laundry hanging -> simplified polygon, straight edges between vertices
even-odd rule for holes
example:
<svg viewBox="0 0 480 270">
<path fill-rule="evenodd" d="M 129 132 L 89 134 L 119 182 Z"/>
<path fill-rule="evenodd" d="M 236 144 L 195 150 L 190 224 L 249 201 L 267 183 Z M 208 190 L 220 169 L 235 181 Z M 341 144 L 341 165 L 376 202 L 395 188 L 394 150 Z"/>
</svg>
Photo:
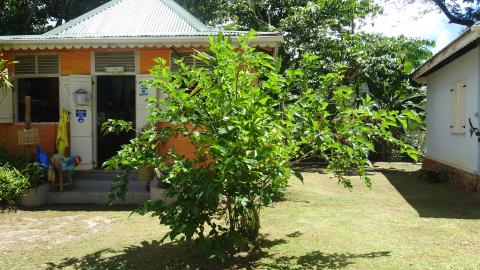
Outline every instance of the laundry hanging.
<svg viewBox="0 0 480 270">
<path fill-rule="evenodd" d="M 68 127 L 69 111 L 62 109 L 61 111 L 56 140 L 56 147 L 58 151 L 58 153 L 64 156 L 66 155 L 66 152 L 69 147 L 68 131 Z"/>
</svg>

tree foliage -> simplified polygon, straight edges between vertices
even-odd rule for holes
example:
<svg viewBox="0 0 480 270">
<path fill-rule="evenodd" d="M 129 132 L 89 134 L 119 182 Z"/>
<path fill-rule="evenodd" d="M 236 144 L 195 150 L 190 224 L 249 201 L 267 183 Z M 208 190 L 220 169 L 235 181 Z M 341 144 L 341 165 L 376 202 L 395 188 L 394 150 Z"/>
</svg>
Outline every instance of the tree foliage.
<svg viewBox="0 0 480 270">
<path fill-rule="evenodd" d="M 463 26 L 470 27 L 480 20 L 480 1 L 476 0 L 448 0 L 431 0 L 445 15 L 449 19 L 450 23 L 458 24 Z"/>
<path fill-rule="evenodd" d="M 359 101 L 358 106 L 351 106 L 356 97 L 351 87 L 343 83 L 343 73 L 318 74 L 314 79 L 318 81 L 318 88 L 310 88 L 308 82 L 313 79 L 299 69 L 281 71 L 281 61 L 248 46 L 252 34 L 241 38 L 240 49 L 235 48 L 229 39 L 220 36 L 216 39 L 211 36 L 209 53 L 197 53 L 195 57 L 207 65 L 208 69 L 187 66 L 180 60 L 177 64 L 181 67 L 181 71 L 173 74 L 162 59 L 152 72 L 154 79 L 151 86 L 162 90 L 168 98 L 160 100 L 151 99 L 149 125 L 114 157 L 105 163 L 106 168 L 127 170 L 142 167 L 146 161 L 162 171 L 161 180 L 168 184 L 167 194 L 177 199 L 169 205 L 159 201 L 146 203 L 138 212 L 142 214 L 151 213 L 160 218 L 160 223 L 169 226 L 170 231 L 165 238 L 195 239 L 200 244 L 205 244 L 208 237 L 212 238 L 214 247 L 227 246 L 234 251 L 257 239 L 260 227 L 260 212 L 263 207 L 271 204 L 274 196 L 285 189 L 291 175 L 302 176 L 292 169 L 295 162 L 316 154 L 329 161 L 328 169 L 336 174 L 340 183 L 351 189 L 352 184 L 346 175 L 357 171 L 370 186 L 364 165 L 369 164 L 368 155 L 373 149 L 373 140 L 380 137 L 394 143 L 403 151 L 415 158 L 419 153 L 406 144 L 396 139 L 390 131 L 392 126 L 406 125 L 408 121 L 419 121 L 415 112 L 374 109 L 374 103 L 368 95 Z M 171 149 L 167 154 L 160 154 L 156 148 L 176 136 L 186 136 L 195 149 L 195 159 L 188 159 Z M 114 183 L 111 194 L 113 199 L 124 198 L 128 178 L 118 178 Z M 306 55 L 301 62 L 301 66 L 317 65 L 318 56 Z M 125 129 L 126 123 L 115 122 L 110 131 Z M 157 125 L 159 120 L 171 123 L 168 127 L 159 129 Z"/>
<path fill-rule="evenodd" d="M 41 34 L 52 28 L 81 15 L 102 4 L 108 2 L 108 0 L 4 0 L 0 2 L 0 34 L 3 35 Z"/>
</svg>

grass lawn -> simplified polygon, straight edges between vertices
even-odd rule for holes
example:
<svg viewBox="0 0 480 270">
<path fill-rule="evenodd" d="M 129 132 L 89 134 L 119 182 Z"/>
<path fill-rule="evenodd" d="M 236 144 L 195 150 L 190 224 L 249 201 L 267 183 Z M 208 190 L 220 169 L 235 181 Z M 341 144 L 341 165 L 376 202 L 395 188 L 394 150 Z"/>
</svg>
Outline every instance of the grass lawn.
<svg viewBox="0 0 480 270">
<path fill-rule="evenodd" d="M 262 212 L 262 250 L 249 255 L 243 254 L 223 265 L 206 261 L 197 256 L 193 246 L 172 242 L 161 245 L 158 241 L 166 230 L 153 218 L 134 215 L 130 217 L 129 209 L 120 208 L 116 209 L 82 206 L 54 207 L 33 211 L 22 210 L 15 213 L 0 214 L 0 269 L 225 269 L 393 269 L 480 269 L 480 200 L 472 194 L 464 192 L 446 183 L 430 183 L 418 178 L 418 166 L 405 164 L 377 164 L 377 170 L 371 173 L 374 185 L 372 190 L 366 189 L 358 179 L 354 178 L 355 189 L 350 192 L 337 184 L 335 179 L 314 169 L 305 169 L 305 185 L 292 179 L 286 200 L 275 204 Z"/>
</svg>

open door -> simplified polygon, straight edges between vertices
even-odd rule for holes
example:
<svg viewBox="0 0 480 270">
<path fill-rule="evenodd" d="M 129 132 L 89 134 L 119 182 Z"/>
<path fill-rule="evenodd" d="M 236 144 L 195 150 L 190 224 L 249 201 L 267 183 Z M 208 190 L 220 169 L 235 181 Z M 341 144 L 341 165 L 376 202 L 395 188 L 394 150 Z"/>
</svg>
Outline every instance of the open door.
<svg viewBox="0 0 480 270">
<path fill-rule="evenodd" d="M 146 119 L 148 116 L 148 99 L 154 97 L 158 97 L 158 91 L 150 86 L 144 84 L 144 82 L 154 79 L 148 75 L 137 75 L 136 82 L 136 111 L 136 130 L 140 130 L 146 126 Z"/>
<path fill-rule="evenodd" d="M 98 167 L 101 168 L 104 162 L 114 156 L 121 149 L 122 145 L 127 144 L 136 136 L 135 131 L 125 132 L 118 134 L 102 134 L 101 129 L 103 123 L 109 119 L 122 120 L 135 123 L 135 76 L 97 76 L 97 124 L 97 147 Z"/>
<path fill-rule="evenodd" d="M 64 88 L 61 84 L 60 91 L 68 91 L 65 93 L 61 93 L 60 96 L 61 103 L 67 99 L 68 96 L 70 107 L 70 145 L 71 155 L 77 155 L 81 157 L 82 161 L 80 165 L 75 169 L 80 170 L 90 170 L 94 168 L 93 159 L 93 112 L 92 99 L 93 95 L 92 76 L 88 75 L 70 75 L 68 83 Z M 73 93 L 79 90 L 83 90 L 86 91 L 89 98 L 87 105 L 76 105 Z M 65 79 L 60 82 L 66 84 Z"/>
</svg>

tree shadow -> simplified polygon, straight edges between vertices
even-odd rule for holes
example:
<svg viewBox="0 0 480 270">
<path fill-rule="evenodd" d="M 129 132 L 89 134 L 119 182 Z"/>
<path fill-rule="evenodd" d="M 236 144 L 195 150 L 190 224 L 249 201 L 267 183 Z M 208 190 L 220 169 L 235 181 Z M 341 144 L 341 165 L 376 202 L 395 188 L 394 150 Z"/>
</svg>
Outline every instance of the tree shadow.
<svg viewBox="0 0 480 270">
<path fill-rule="evenodd" d="M 480 201 L 477 194 L 467 192 L 458 187 L 443 181 L 434 181 L 425 178 L 426 176 L 420 174 L 420 171 L 409 172 L 391 169 L 383 169 L 379 170 L 389 181 L 404 198 L 418 213 L 420 217 L 431 218 L 469 219 L 480 219 Z"/>
<path fill-rule="evenodd" d="M 108 212 L 112 211 L 125 212 L 130 212 L 138 208 L 138 205 L 111 205 L 113 206 L 106 205 L 84 204 L 74 204 L 70 205 L 66 204 L 67 205 L 47 205 L 39 207 L 26 207 L 18 206 L 18 210 L 34 212 L 53 211 L 57 211 L 64 212 L 62 211 L 75 212 L 79 211 L 82 212 L 86 211 L 88 212 L 92 211 L 93 212 Z"/>
<path fill-rule="evenodd" d="M 48 262 L 46 264 L 48 270 L 69 268 L 67 269 L 91 270 L 96 269 L 100 270 L 115 269 L 218 269 L 250 269 L 255 267 L 257 261 L 267 256 L 269 256 L 267 250 L 275 246 L 288 243 L 283 239 L 278 239 L 270 240 L 263 237 L 259 242 L 257 247 L 250 253 L 239 253 L 223 262 L 217 260 L 209 259 L 204 250 L 199 250 L 193 243 L 176 241 L 162 244 L 160 241 L 143 242 L 139 245 L 134 245 L 126 247 L 122 250 L 105 249 L 92 253 L 80 258 L 64 258 L 60 263 Z"/>
<path fill-rule="evenodd" d="M 390 252 L 386 251 L 361 254 L 345 253 L 323 253 L 319 251 L 314 251 L 298 257 L 292 256 L 282 256 L 270 263 L 264 265 L 265 268 L 272 269 L 320 269 L 341 269 L 354 264 L 353 260 L 361 258 L 366 259 L 371 259 L 390 256 Z"/>
<path fill-rule="evenodd" d="M 276 258 L 267 251 L 275 246 L 287 244 L 287 240 L 281 239 L 268 240 L 264 234 L 258 245 L 253 251 L 240 253 L 223 262 L 206 258 L 204 251 L 199 249 L 192 243 L 174 241 L 169 243 L 162 244 L 158 241 L 143 242 L 139 245 L 134 245 L 126 247 L 121 250 L 103 249 L 80 258 L 64 258 L 60 263 L 46 262 L 46 269 L 50 270 L 57 269 L 99 270 L 116 269 L 200 269 L 253 269 L 257 268 L 268 269 L 311 269 L 334 268 L 343 268 L 354 263 L 352 260 L 356 258 L 373 258 L 390 256 L 390 252 L 374 252 L 365 254 L 337 253 L 329 254 L 318 251 L 308 253 L 301 256 L 284 256 Z M 288 237 L 298 237 L 302 235 L 299 231 L 288 235 Z"/>
</svg>

